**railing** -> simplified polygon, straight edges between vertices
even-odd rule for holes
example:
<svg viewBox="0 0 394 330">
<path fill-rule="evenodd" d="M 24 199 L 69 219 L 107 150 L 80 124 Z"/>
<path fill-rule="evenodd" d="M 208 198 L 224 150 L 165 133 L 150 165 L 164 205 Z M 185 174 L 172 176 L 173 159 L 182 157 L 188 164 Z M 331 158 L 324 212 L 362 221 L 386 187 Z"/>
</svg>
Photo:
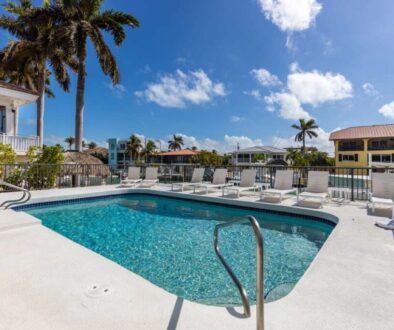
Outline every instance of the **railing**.
<svg viewBox="0 0 394 330">
<path fill-rule="evenodd" d="M 221 253 L 219 247 L 219 230 L 223 228 L 242 223 L 249 222 L 254 232 L 256 241 L 256 295 L 257 299 L 256 314 L 256 330 L 264 330 L 264 249 L 263 238 L 259 224 L 253 216 L 249 216 L 249 217 L 219 224 L 215 226 L 214 233 L 214 247 L 216 254 L 239 291 L 243 303 L 244 311 L 244 317 L 248 318 L 251 314 L 250 309 L 250 304 L 248 296 L 243 286 Z"/>
<path fill-rule="evenodd" d="M 30 147 L 33 146 L 39 146 L 39 141 L 38 137 L 31 137 L 15 136 L 11 136 L 3 134 L 0 134 L 0 143 L 3 144 L 9 144 L 15 152 L 27 152 Z"/>
<path fill-rule="evenodd" d="M 93 165 L 65 164 L 61 165 L 31 164 L 9 164 L 0 166 L 0 179 L 15 185 L 31 190 L 60 188 L 93 186 L 113 184 L 119 184 L 122 178 L 127 177 L 127 168 L 116 168 L 106 165 Z M 273 187 L 277 170 L 294 170 L 293 187 L 302 189 L 307 185 L 308 171 L 329 171 L 329 186 L 335 188 L 347 188 L 351 190 L 351 200 L 367 200 L 372 184 L 370 175 L 374 171 L 394 171 L 393 169 L 334 167 L 317 167 L 269 166 L 252 164 L 254 165 L 210 166 L 205 166 L 204 181 L 211 181 L 215 168 L 228 168 L 227 180 L 239 180 L 244 169 L 253 168 L 257 171 L 256 179 L 257 183 L 270 183 Z M 141 173 L 144 178 L 146 166 L 154 166 L 159 168 L 159 179 L 161 183 L 189 182 L 192 176 L 194 168 L 202 166 L 191 164 L 147 164 L 142 167 Z"/>
<path fill-rule="evenodd" d="M 0 181 L 0 186 L 4 186 L 8 189 L 14 190 L 22 192 L 22 196 L 19 198 L 15 199 L 7 200 L 0 204 L 0 208 L 8 209 L 9 208 L 16 205 L 23 204 L 29 201 L 31 197 L 31 193 L 26 189 L 16 186 L 6 182 Z"/>
</svg>

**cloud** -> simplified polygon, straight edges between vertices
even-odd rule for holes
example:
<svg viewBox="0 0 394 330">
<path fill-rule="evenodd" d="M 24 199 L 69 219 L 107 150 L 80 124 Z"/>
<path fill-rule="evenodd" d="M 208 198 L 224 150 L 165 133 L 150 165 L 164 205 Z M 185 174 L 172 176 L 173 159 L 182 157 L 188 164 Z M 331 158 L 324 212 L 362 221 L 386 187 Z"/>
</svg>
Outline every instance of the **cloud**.
<svg viewBox="0 0 394 330">
<path fill-rule="evenodd" d="M 336 101 L 352 97 L 353 91 L 352 85 L 342 74 L 335 74 L 328 72 L 324 74 L 316 70 L 308 72 L 292 72 L 288 77 L 287 85 L 290 92 L 297 97 L 302 104 L 310 104 L 315 106 L 330 101 Z"/>
<path fill-rule="evenodd" d="M 306 140 L 306 145 L 310 147 L 317 147 L 319 151 L 323 151 L 333 155 L 334 151 L 334 145 L 332 141 L 329 141 L 329 137 L 331 133 L 339 129 L 337 128 L 330 132 L 326 132 L 323 128 L 318 128 L 316 131 L 319 137 L 315 138 Z M 275 136 L 272 139 L 272 145 L 279 148 L 300 147 L 302 146 L 302 143 L 295 141 L 295 134 L 292 136 L 287 138 L 283 137 Z"/>
<path fill-rule="evenodd" d="M 394 101 L 392 102 L 384 105 L 377 111 L 385 117 L 390 119 L 394 119 Z"/>
<path fill-rule="evenodd" d="M 212 150 L 214 149 L 222 153 L 231 152 L 236 150 L 238 143 L 241 148 L 245 148 L 254 146 L 259 145 L 263 145 L 262 139 L 253 139 L 246 136 L 238 136 L 224 135 L 223 140 L 216 140 L 209 138 L 205 138 L 199 139 L 193 136 L 190 136 L 180 133 L 175 134 L 183 137 L 184 144 L 184 148 L 190 148 L 194 146 L 201 150 Z M 167 138 L 171 140 L 172 136 L 169 136 Z"/>
<path fill-rule="evenodd" d="M 267 70 L 263 68 L 259 68 L 261 69 L 254 69 L 250 71 L 250 74 L 263 86 L 267 87 L 280 85 L 282 84 L 278 77 L 277 76 L 272 74 Z"/>
<path fill-rule="evenodd" d="M 314 23 L 317 16 L 322 11 L 322 5 L 315 0 L 259 0 L 260 5 L 265 17 L 278 27 L 281 31 L 289 33 L 303 31 L 309 29 Z"/>
<path fill-rule="evenodd" d="M 362 85 L 362 86 L 364 94 L 368 96 L 375 97 L 379 96 L 380 93 L 379 92 L 374 86 L 374 85 L 368 82 L 367 82 Z"/>
<path fill-rule="evenodd" d="M 163 107 L 184 108 L 190 104 L 195 104 L 197 105 L 211 102 L 214 97 L 223 97 L 227 95 L 227 92 L 223 83 L 214 83 L 203 70 L 190 71 L 186 73 L 178 69 L 175 74 L 167 74 L 161 77 L 157 83 L 149 83 L 144 91 L 139 91 L 135 92 L 135 96 L 146 99 L 149 102 L 153 102 Z"/>
<path fill-rule="evenodd" d="M 291 94 L 287 93 L 271 93 L 270 95 L 265 97 L 265 101 L 267 105 L 267 110 L 271 112 L 276 111 L 275 105 L 278 105 L 279 109 L 279 116 L 285 119 L 293 120 L 297 120 L 300 118 L 309 119 L 311 118 L 310 114 L 303 109 L 297 97 Z"/>
<path fill-rule="evenodd" d="M 259 90 L 253 90 L 249 91 L 244 91 L 243 94 L 250 96 L 251 96 L 257 100 L 259 101 L 263 101 L 264 99 Z"/>
<path fill-rule="evenodd" d="M 230 119 L 231 122 L 236 123 L 237 123 L 243 120 L 243 118 L 238 116 L 231 116 Z"/>
<path fill-rule="evenodd" d="M 122 99 L 127 92 L 128 92 L 125 86 L 120 84 L 114 85 L 110 82 L 104 84 L 107 86 L 111 92 L 113 96 L 119 99 Z"/>
</svg>

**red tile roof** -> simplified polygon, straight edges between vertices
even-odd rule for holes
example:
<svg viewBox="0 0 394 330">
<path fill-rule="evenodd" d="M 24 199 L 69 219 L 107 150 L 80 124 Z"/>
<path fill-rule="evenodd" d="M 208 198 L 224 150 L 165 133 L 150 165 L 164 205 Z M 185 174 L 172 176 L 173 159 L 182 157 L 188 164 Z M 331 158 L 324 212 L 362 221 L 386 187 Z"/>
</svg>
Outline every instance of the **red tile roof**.
<svg viewBox="0 0 394 330">
<path fill-rule="evenodd" d="M 4 88 L 12 90 L 17 91 L 34 95 L 38 96 L 38 93 L 29 89 L 24 88 L 17 85 L 5 82 L 0 80 L 0 88 Z"/>
<path fill-rule="evenodd" d="M 196 151 L 188 149 L 184 149 L 182 150 L 166 152 L 164 152 L 157 154 L 160 156 L 192 156 L 196 155 L 200 153 L 199 151 Z"/>
<path fill-rule="evenodd" d="M 394 124 L 388 124 L 386 125 L 378 125 L 366 126 L 352 127 L 336 131 L 330 134 L 330 140 L 343 140 L 354 139 L 371 138 L 375 138 L 394 137 Z"/>
</svg>

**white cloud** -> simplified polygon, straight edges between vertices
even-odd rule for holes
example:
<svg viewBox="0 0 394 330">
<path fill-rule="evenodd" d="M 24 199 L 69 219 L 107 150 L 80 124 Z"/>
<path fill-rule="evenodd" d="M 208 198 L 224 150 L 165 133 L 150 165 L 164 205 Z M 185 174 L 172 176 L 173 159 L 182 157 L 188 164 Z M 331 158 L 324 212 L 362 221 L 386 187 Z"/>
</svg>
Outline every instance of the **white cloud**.
<svg viewBox="0 0 394 330">
<path fill-rule="evenodd" d="M 362 86 L 364 93 L 368 96 L 376 97 L 379 96 L 380 93 L 379 92 L 374 86 L 374 85 L 368 82 L 367 82 L 362 85 Z"/>
<path fill-rule="evenodd" d="M 265 97 L 265 101 L 267 105 L 267 110 L 271 112 L 275 111 L 275 105 L 278 105 L 279 109 L 279 116 L 285 119 L 293 120 L 297 120 L 300 118 L 309 119 L 311 118 L 310 114 L 303 109 L 300 102 L 294 95 L 287 93 L 271 93 L 270 95 Z"/>
<path fill-rule="evenodd" d="M 259 101 L 263 101 L 264 99 L 259 90 L 253 90 L 249 91 L 244 91 L 243 93 L 246 95 L 251 96 L 257 100 Z"/>
<path fill-rule="evenodd" d="M 323 151 L 333 155 L 334 151 L 334 145 L 332 141 L 329 141 L 329 137 L 332 132 L 338 130 L 338 128 L 330 132 L 326 132 L 323 128 L 318 128 L 316 131 L 319 137 L 315 138 L 306 140 L 306 145 L 310 147 L 316 147 L 319 151 Z M 279 148 L 300 147 L 302 146 L 302 143 L 295 141 L 295 134 L 292 136 L 287 138 L 283 137 L 275 136 L 272 139 L 272 145 Z"/>
<path fill-rule="evenodd" d="M 223 83 L 214 83 L 203 70 L 191 71 L 186 73 L 178 69 L 175 74 L 167 74 L 161 77 L 157 83 L 149 83 L 147 87 L 144 91 L 139 91 L 135 92 L 136 97 L 145 98 L 148 102 L 153 102 L 163 107 L 184 108 L 189 104 L 201 104 L 210 102 L 213 98 L 218 96 L 222 97 L 228 94 Z"/>
<path fill-rule="evenodd" d="M 237 123 L 243 120 L 243 118 L 238 116 L 231 116 L 230 119 L 231 122 L 236 123 Z"/>
<path fill-rule="evenodd" d="M 278 77 L 277 76 L 272 74 L 267 70 L 263 68 L 259 68 L 261 69 L 254 69 L 250 71 L 250 74 L 263 86 L 267 87 L 280 85 L 282 84 Z"/>
<path fill-rule="evenodd" d="M 297 97 L 302 104 L 306 104 L 317 105 L 326 102 L 340 100 L 352 97 L 353 91 L 352 85 L 342 74 L 335 74 L 328 72 L 324 74 L 317 71 L 316 70 L 308 72 L 295 72 L 300 68 L 292 68 L 294 72 L 289 75 L 287 84 L 290 92 Z"/>
<path fill-rule="evenodd" d="M 120 84 L 114 85 L 110 82 L 104 84 L 107 86 L 111 92 L 113 96 L 119 99 L 122 99 L 127 92 L 128 92 L 125 86 Z"/>
<path fill-rule="evenodd" d="M 377 111 L 385 117 L 390 119 L 394 119 L 394 101 L 392 102 L 384 105 Z"/>
<path fill-rule="evenodd" d="M 260 5 L 265 17 L 278 27 L 282 31 L 289 33 L 306 30 L 312 26 L 317 16 L 322 11 L 322 5 L 315 0 L 259 0 Z"/>
<path fill-rule="evenodd" d="M 183 137 L 184 144 L 184 148 L 190 148 L 194 146 L 201 150 L 212 150 L 214 149 L 222 153 L 231 152 L 236 150 L 238 143 L 241 148 L 245 148 L 254 146 L 259 145 L 263 145 L 262 139 L 253 139 L 246 136 L 237 136 L 225 135 L 222 140 L 217 140 L 206 138 L 199 139 L 193 136 L 190 136 L 180 133 L 175 134 Z M 171 140 L 172 136 L 171 136 L 166 137 Z"/>
</svg>

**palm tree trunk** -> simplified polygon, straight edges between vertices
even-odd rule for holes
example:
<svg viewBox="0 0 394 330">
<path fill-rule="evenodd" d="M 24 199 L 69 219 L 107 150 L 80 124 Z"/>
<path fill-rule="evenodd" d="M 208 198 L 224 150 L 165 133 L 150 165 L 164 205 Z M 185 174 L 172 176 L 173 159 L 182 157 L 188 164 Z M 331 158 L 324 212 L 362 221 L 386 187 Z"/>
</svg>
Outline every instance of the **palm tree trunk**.
<svg viewBox="0 0 394 330">
<path fill-rule="evenodd" d="M 302 151 L 305 156 L 305 150 L 306 146 L 305 139 L 305 134 L 303 137 L 303 144 Z"/>
<path fill-rule="evenodd" d="M 39 146 L 42 147 L 43 145 L 43 141 L 44 119 L 45 97 L 45 90 L 46 70 L 45 63 L 41 65 L 41 72 L 39 73 L 38 82 L 38 90 L 39 96 L 36 102 L 37 109 L 36 122 L 36 133 L 38 138 Z"/>
<path fill-rule="evenodd" d="M 85 90 L 86 68 L 86 36 L 81 42 L 82 46 L 79 55 L 78 79 L 77 84 L 76 104 L 75 131 L 75 149 L 80 152 L 82 151 L 83 131 L 83 117 L 85 102 L 84 98 Z"/>
</svg>

